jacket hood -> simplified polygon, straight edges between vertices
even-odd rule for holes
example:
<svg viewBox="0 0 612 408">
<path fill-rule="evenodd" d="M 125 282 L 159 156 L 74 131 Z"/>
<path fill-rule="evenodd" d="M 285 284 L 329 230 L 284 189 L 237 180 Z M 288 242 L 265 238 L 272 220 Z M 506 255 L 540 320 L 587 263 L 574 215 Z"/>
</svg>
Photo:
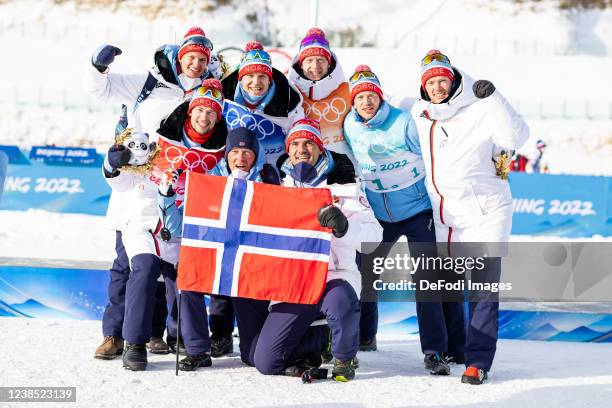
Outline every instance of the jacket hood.
<svg viewBox="0 0 612 408">
<path fill-rule="evenodd" d="M 151 70 L 152 74 L 162 78 L 165 82 L 182 88 L 178 78 L 179 78 L 178 54 L 179 46 L 166 44 L 159 47 L 154 54 L 154 65 Z M 210 77 L 213 77 L 211 72 L 207 69 L 200 78 L 203 80 Z"/>
<path fill-rule="evenodd" d="M 275 94 L 269 104 L 264 108 L 263 112 L 268 115 L 276 117 L 287 117 L 290 112 L 296 109 L 297 105 L 302 103 L 302 98 L 300 93 L 291 85 L 286 77 L 278 70 L 273 67 L 273 80 L 276 86 Z M 224 98 L 234 101 L 234 97 L 236 88 L 239 84 L 238 77 L 238 70 L 235 70 L 222 81 Z"/>
<path fill-rule="evenodd" d="M 458 75 L 456 78 L 461 79 L 457 83 L 457 87 L 450 97 L 446 102 L 435 104 L 428 101 L 429 98 L 424 99 L 427 113 L 430 119 L 437 120 L 445 120 L 455 115 L 460 110 L 474 103 L 479 100 L 474 93 L 472 88 L 474 83 L 474 79 L 458 69 L 453 67 L 453 68 Z M 421 90 L 422 96 L 425 90 Z"/>
<path fill-rule="evenodd" d="M 356 176 L 355 169 L 351 161 L 347 155 L 338 153 L 325 149 L 325 153 L 328 159 L 328 166 L 324 173 L 328 184 L 350 184 L 356 182 Z M 293 167 L 286 152 L 277 160 L 277 167 L 280 172 L 281 178 L 286 177 Z"/>
<path fill-rule="evenodd" d="M 299 64 L 299 55 L 295 56 L 292 61 L 291 67 L 288 73 L 289 80 L 307 97 L 312 100 L 319 100 L 325 98 L 340 86 L 345 80 L 344 72 L 341 66 L 337 61 L 336 55 L 332 51 L 332 59 L 328 74 L 318 81 L 314 81 L 306 78 Z"/>
<path fill-rule="evenodd" d="M 157 49 L 154 54 L 154 65 L 153 70 L 157 72 L 162 77 L 165 82 L 178 86 L 179 86 L 177 64 L 177 58 L 179 47 L 175 45 L 163 45 Z"/>
<path fill-rule="evenodd" d="M 188 117 L 189 101 L 185 101 L 176 108 L 166 119 L 162 121 L 157 133 L 167 138 L 175 141 L 182 142 L 183 138 L 183 130 L 185 121 Z M 225 119 L 222 116 L 221 120 L 216 123 L 213 134 L 201 147 L 208 149 L 219 149 L 226 145 L 227 133 L 227 127 Z"/>
</svg>

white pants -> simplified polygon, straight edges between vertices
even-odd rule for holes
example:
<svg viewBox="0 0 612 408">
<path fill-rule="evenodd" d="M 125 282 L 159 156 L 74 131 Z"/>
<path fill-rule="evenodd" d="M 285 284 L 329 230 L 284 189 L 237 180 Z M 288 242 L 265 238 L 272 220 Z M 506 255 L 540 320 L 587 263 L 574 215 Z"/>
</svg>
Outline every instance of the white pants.
<svg viewBox="0 0 612 408">
<path fill-rule="evenodd" d="M 131 261 L 134 256 L 141 254 L 153 254 L 176 267 L 178 260 L 180 246 L 180 242 L 173 240 L 166 242 L 149 230 L 133 229 L 128 228 L 122 231 L 122 235 L 123 243 L 131 265 Z"/>
<path fill-rule="evenodd" d="M 489 257 L 502 257 L 507 255 L 508 247 L 507 247 L 511 232 L 513 211 L 512 204 L 499 207 L 493 211 L 488 212 L 484 217 L 475 217 L 476 222 L 472 225 L 460 228 L 452 225 L 443 224 L 440 219 L 438 213 L 434 211 L 434 220 L 437 242 L 446 242 L 450 244 L 460 242 L 471 242 L 487 244 L 486 252 Z"/>
</svg>

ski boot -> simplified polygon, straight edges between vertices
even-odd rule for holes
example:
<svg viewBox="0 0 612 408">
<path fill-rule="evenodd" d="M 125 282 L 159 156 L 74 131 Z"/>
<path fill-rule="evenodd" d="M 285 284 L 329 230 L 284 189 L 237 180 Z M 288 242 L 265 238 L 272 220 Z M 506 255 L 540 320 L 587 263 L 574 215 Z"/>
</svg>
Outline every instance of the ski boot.
<svg viewBox="0 0 612 408">
<path fill-rule="evenodd" d="M 444 358 L 443 354 L 438 352 L 439 353 L 434 353 L 426 354 L 424 358 L 424 363 L 426 369 L 430 370 L 430 374 L 435 375 L 450 375 L 450 368 L 447 362 Z"/>
<path fill-rule="evenodd" d="M 360 340 L 359 351 L 369 352 L 372 351 L 377 351 L 377 342 L 376 337 L 371 338 L 373 339 L 365 340 Z"/>
<path fill-rule="evenodd" d="M 222 337 L 218 339 L 211 339 L 211 357 L 215 358 L 220 357 L 224 355 L 233 353 L 233 339 L 231 335 L 227 337 Z"/>
<path fill-rule="evenodd" d="M 334 362 L 334 366 L 332 370 L 332 377 L 335 381 L 342 382 L 347 382 L 354 379 L 355 373 L 355 364 L 354 357 L 346 361 L 342 361 L 336 358 Z"/>
<path fill-rule="evenodd" d="M 123 362 L 123 367 L 130 370 L 135 371 L 145 371 L 147 364 L 147 353 L 146 349 L 145 344 L 141 344 L 131 343 L 126 342 L 125 347 L 122 358 Z"/>
<path fill-rule="evenodd" d="M 210 367 L 212 364 L 211 355 L 208 353 L 201 353 L 203 354 L 192 355 L 188 355 L 183 359 L 179 363 L 179 370 L 184 371 L 193 371 L 200 367 Z"/>
<path fill-rule="evenodd" d="M 478 368 L 473 366 L 468 366 L 463 374 L 460 382 L 474 385 L 478 385 L 483 384 L 488 377 L 487 375 L 487 371 Z"/>
</svg>

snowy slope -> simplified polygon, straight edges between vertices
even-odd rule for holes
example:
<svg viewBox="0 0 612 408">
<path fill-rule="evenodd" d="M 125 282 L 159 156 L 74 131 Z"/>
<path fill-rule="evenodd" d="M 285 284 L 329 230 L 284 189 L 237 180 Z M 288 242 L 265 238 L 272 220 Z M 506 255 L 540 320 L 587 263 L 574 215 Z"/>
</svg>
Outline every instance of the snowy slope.
<svg viewBox="0 0 612 408">
<path fill-rule="evenodd" d="M 387 94 L 415 97 L 418 91 L 419 59 L 430 47 L 446 50 L 455 65 L 476 77 L 491 79 L 525 116 L 532 129 L 532 145 L 538 137 L 546 139 L 550 147 L 548 155 L 552 173 L 612 175 L 612 96 L 600 90 L 612 89 L 612 58 L 608 52 L 612 47 L 612 11 L 585 12 L 573 21 L 553 7 L 538 4 L 535 12 L 506 0 L 411 1 L 383 0 L 375 3 L 342 1 L 319 2 L 319 25 L 327 30 L 347 76 L 356 65 L 366 62 L 377 72 Z M 173 8 L 168 6 L 158 20 L 150 21 L 133 11 L 142 3 L 133 1 L 115 11 L 74 7 L 74 2 L 31 1 L 25 0 L 0 4 L 0 36 L 5 54 L 22 63 L 4 64 L 0 78 L 0 143 L 25 145 L 46 144 L 94 146 L 104 151 L 111 138 L 118 107 L 92 100 L 83 90 L 81 79 L 89 66 L 90 55 L 100 43 L 111 42 L 125 51 L 112 66 L 113 72 L 141 72 L 149 66 L 153 49 L 162 43 L 175 42 L 190 25 L 202 25 L 218 49 L 227 45 L 242 46 L 254 35 L 251 24 L 244 23 L 244 16 L 266 3 L 271 11 L 269 22 L 272 39 L 284 45 L 290 54 L 295 54 L 298 40 L 310 25 L 308 0 L 286 2 L 278 0 L 241 2 L 237 8 L 221 7 L 211 13 L 196 13 L 189 2 L 181 1 Z M 584 74 L 597 79 L 596 89 L 586 84 Z M 30 55 L 40 56 L 41 63 L 25 63 Z M 338 48 L 342 44 L 358 46 L 370 44 L 372 48 Z"/>
<path fill-rule="evenodd" d="M 612 348 L 601 344 L 549 343 L 521 341 L 500 341 L 489 383 L 478 388 L 460 383 L 461 367 L 453 365 L 450 377 L 432 377 L 423 368 L 418 339 L 413 336 L 382 336 L 379 340 L 379 352 L 359 353 L 360 365 L 356 379 L 348 384 L 330 381 L 304 385 L 296 378 L 262 376 L 253 368 L 243 365 L 237 355 L 213 360 L 213 367 L 174 376 L 174 355 L 150 356 L 150 369 L 140 374 L 123 370 L 120 360 L 104 361 L 93 359 L 93 351 L 101 339 L 99 321 L 88 321 L 0 318 L 0 359 L 3 363 L 2 386 L 77 386 L 77 407 L 167 407 L 171 406 L 262 407 L 274 406 L 295 407 L 321 406 L 330 407 L 456 407 L 488 406 L 520 408 L 573 407 L 609 407 L 612 402 L 612 372 L 606 362 L 612 360 Z"/>
</svg>

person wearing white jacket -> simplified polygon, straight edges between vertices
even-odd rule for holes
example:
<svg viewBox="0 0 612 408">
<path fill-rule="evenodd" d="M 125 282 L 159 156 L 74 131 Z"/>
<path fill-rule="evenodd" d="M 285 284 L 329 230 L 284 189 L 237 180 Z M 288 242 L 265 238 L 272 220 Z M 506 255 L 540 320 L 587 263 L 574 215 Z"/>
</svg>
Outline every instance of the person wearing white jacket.
<svg viewBox="0 0 612 408">
<path fill-rule="evenodd" d="M 475 81 L 465 73 L 451 65 L 449 59 L 438 50 L 430 50 L 421 62 L 421 98 L 413 105 L 412 114 L 415 119 L 427 176 L 427 188 L 433 208 L 437 240 L 450 244 L 458 242 L 502 243 L 502 249 L 509 239 L 512 222 L 512 199 L 504 168 L 506 159 L 529 138 L 529 129 L 524 121 L 489 81 Z M 479 302 L 475 301 L 469 303 L 469 322 L 466 335 L 465 356 L 466 371 L 462 377 L 463 383 L 480 384 L 486 379 L 495 355 L 498 325 L 498 301 Z M 489 279 L 499 279 L 503 250 L 485 259 Z"/>
<path fill-rule="evenodd" d="M 331 352 L 335 359 L 332 377 L 338 381 L 349 381 L 355 376 L 356 356 L 359 345 L 359 298 L 361 290 L 361 277 L 355 261 L 355 252 L 361 250 L 361 242 L 381 242 L 382 230 L 356 180 L 353 166 L 345 155 L 333 153 L 324 148 L 317 122 L 309 119 L 302 119 L 293 126 L 287 137 L 286 146 L 288 154 L 280 159 L 285 161 L 281 169 L 284 174 L 283 185 L 289 187 L 329 188 L 335 199 L 335 204 L 319 210 L 318 218 L 321 225 L 332 228 L 333 233 L 326 288 L 318 305 L 279 303 L 272 305 L 258 339 L 254 356 L 254 365 L 263 374 L 301 375 L 307 368 L 321 364 L 321 353 L 327 341 L 326 331 L 310 325 L 322 316 L 326 318 L 331 332 Z"/>
<path fill-rule="evenodd" d="M 120 124 L 122 128 L 130 127 L 150 135 L 153 142 L 156 137 L 155 131 L 159 128 L 161 121 L 186 99 L 191 97 L 192 90 L 198 87 L 204 79 L 214 74 L 220 75 L 220 65 L 217 59 L 211 57 L 212 44 L 200 27 L 193 27 L 187 31 L 180 45 L 165 45 L 157 49 L 154 55 L 154 66 L 146 73 L 129 75 L 110 72 L 109 68 L 116 56 L 122 53 L 120 49 L 111 45 L 102 45 L 94 53 L 91 59 L 91 67 L 86 77 L 85 87 L 91 95 L 103 101 L 115 101 L 124 105 L 125 123 Z M 109 285 L 109 302 L 103 318 L 103 332 L 105 339 L 103 343 L 96 351 L 96 358 L 111 358 L 123 349 L 121 334 L 124 312 L 124 295 L 129 272 L 129 261 L 124 250 L 124 237 L 121 231 L 130 220 L 130 212 L 125 208 L 131 208 L 134 192 L 114 189 L 110 197 L 105 223 L 107 227 L 116 230 L 116 240 L 117 256 L 111 269 L 111 281 Z M 153 353 L 158 349 L 167 352 L 168 346 L 160 339 L 159 334 L 155 334 L 148 345 Z M 169 339 L 171 335 L 169 327 Z"/>
<path fill-rule="evenodd" d="M 344 137 L 343 126 L 344 119 L 351 109 L 351 103 L 348 83 L 346 79 L 341 65 L 336 54 L 332 52 L 324 31 L 318 28 L 310 28 L 300 43 L 299 52 L 293 59 L 288 74 L 289 79 L 302 94 L 305 117 L 319 121 L 322 139 L 326 148 L 335 152 L 345 154 L 356 164 Z"/>
</svg>

